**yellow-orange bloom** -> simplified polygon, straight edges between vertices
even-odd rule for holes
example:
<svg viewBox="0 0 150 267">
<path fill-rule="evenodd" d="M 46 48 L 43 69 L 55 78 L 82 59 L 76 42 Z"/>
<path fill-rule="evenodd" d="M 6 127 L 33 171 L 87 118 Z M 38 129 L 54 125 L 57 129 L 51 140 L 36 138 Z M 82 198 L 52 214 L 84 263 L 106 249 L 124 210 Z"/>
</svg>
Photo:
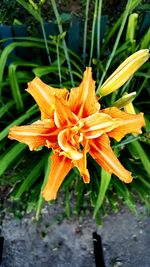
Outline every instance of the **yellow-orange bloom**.
<svg viewBox="0 0 150 267">
<path fill-rule="evenodd" d="M 65 177 L 73 167 L 77 167 L 85 183 L 89 183 L 90 179 L 89 173 L 87 167 L 87 161 L 86 154 L 88 153 L 97 161 L 99 165 L 107 171 L 116 175 L 123 181 L 127 183 L 132 181 L 131 173 L 123 167 L 115 155 L 110 145 L 109 136 L 119 141 L 127 134 L 132 132 L 141 133 L 141 127 L 144 126 L 144 119 L 142 113 L 135 115 L 124 112 L 115 107 L 111 107 L 103 110 L 100 110 L 98 99 L 95 94 L 95 82 L 92 78 L 92 71 L 90 67 L 87 67 L 81 83 L 78 87 L 72 89 L 69 94 L 66 89 L 56 89 L 49 86 L 44 83 L 37 77 L 29 83 L 27 91 L 31 94 L 39 106 L 41 113 L 41 119 L 30 125 L 24 126 L 15 126 L 10 129 L 9 138 L 17 140 L 28 145 L 31 150 L 37 149 L 40 146 L 45 146 L 53 149 L 54 152 L 51 158 L 51 164 L 50 171 L 47 183 L 42 192 L 44 199 L 48 201 L 56 198 L 58 190 Z"/>
</svg>

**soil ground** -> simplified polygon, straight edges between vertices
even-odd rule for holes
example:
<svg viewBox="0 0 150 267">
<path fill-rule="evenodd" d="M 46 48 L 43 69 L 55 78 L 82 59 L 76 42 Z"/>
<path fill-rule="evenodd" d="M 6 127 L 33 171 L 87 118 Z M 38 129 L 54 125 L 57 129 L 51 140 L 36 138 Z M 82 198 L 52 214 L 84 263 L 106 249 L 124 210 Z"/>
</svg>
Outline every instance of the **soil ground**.
<svg viewBox="0 0 150 267">
<path fill-rule="evenodd" d="M 67 219 L 61 220 L 61 218 L 58 214 L 60 207 L 56 205 L 52 206 L 46 206 L 42 212 L 42 217 L 40 221 L 36 222 L 32 219 L 34 214 L 26 215 L 22 220 L 16 219 L 10 214 L 5 215 L 3 219 L 1 235 L 4 237 L 4 242 L 3 257 L 1 267 L 95 267 L 95 262 L 93 248 L 93 232 L 97 232 L 101 236 L 106 267 L 150 267 L 150 255 L 149 251 L 150 245 L 150 218 L 146 213 L 145 208 L 141 206 L 138 207 L 138 212 L 137 216 L 131 214 L 127 208 L 122 208 L 118 213 L 109 215 L 103 218 L 103 225 L 98 227 L 90 214 L 83 218 L 69 220 Z"/>
</svg>

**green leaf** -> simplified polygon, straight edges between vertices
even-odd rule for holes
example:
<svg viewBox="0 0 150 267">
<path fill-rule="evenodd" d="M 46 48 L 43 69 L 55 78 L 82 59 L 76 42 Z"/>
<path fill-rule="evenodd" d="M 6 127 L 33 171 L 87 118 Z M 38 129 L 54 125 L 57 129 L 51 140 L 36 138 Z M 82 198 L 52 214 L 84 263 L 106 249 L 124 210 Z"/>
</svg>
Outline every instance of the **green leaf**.
<svg viewBox="0 0 150 267">
<path fill-rule="evenodd" d="M 126 146 L 124 145 L 129 144 L 136 140 L 141 139 L 141 136 L 140 135 L 136 136 L 131 135 L 127 137 L 126 138 L 126 139 L 118 143 L 117 143 L 113 146 L 112 147 L 112 148 L 121 147 Z"/>
<path fill-rule="evenodd" d="M 37 67 L 32 69 L 32 71 L 36 76 L 41 77 L 47 74 L 53 73 L 57 73 L 58 71 L 58 67 L 56 66 L 40 66 L 42 67 Z"/>
<path fill-rule="evenodd" d="M 124 201 L 131 211 L 136 214 L 137 212 L 135 204 L 135 202 L 131 193 L 125 184 L 124 184 L 118 180 L 116 179 L 112 179 L 112 182 L 117 191 L 118 195 L 120 195 L 124 200 Z"/>
<path fill-rule="evenodd" d="M 5 151 L 4 155 L 1 155 L 1 160 L 0 175 L 2 175 L 11 164 L 13 164 L 22 153 L 27 147 L 26 145 L 18 143 L 18 144 L 13 145 L 6 153 Z"/>
<path fill-rule="evenodd" d="M 40 22 L 41 18 L 40 14 L 35 8 L 34 9 L 32 5 L 23 0 L 15 0 L 24 7 L 34 18 Z"/>
<path fill-rule="evenodd" d="M 144 115 L 146 123 L 145 127 L 146 131 L 150 132 L 150 119 L 147 118 L 149 117 L 145 115 L 145 117 Z"/>
<path fill-rule="evenodd" d="M 51 161 L 52 151 L 51 151 L 49 156 L 46 162 L 45 167 L 45 174 L 43 183 L 41 189 L 42 190 L 45 186 L 47 182 L 49 173 L 50 171 Z M 43 197 L 42 196 L 41 191 L 40 193 L 36 209 L 36 213 L 35 217 L 37 221 L 39 218 L 40 213 L 43 205 L 45 201 Z"/>
<path fill-rule="evenodd" d="M 95 217 L 98 211 L 103 203 L 105 196 L 107 190 L 111 179 L 111 174 L 107 172 L 103 169 L 101 169 L 101 178 L 99 191 L 97 200 L 95 205 L 94 212 L 93 216 Z"/>
<path fill-rule="evenodd" d="M 18 112 L 23 111 L 24 108 L 22 96 L 21 95 L 19 86 L 18 81 L 16 75 L 16 67 L 13 63 L 9 65 L 9 69 L 8 74 L 10 84 L 13 97 L 16 104 L 16 108 Z"/>
<path fill-rule="evenodd" d="M 142 177 L 138 177 L 138 178 L 141 182 L 144 186 L 145 185 L 146 188 L 150 189 L 150 183 Z"/>
<path fill-rule="evenodd" d="M 16 125 L 18 125 L 25 121 L 25 120 L 29 118 L 39 110 L 33 110 L 29 112 L 28 111 L 23 115 L 18 118 L 11 123 L 2 131 L 1 130 L 0 137 L 0 141 L 6 137 L 8 135 L 10 128 Z"/>
<path fill-rule="evenodd" d="M 70 206 L 70 193 L 68 189 L 66 191 L 65 204 L 65 209 L 67 217 L 70 218 L 71 211 Z"/>
<path fill-rule="evenodd" d="M 36 39 L 35 43 L 33 40 L 33 42 L 29 41 L 19 42 L 14 42 L 6 46 L 3 50 L 0 57 L 0 67 L 1 65 L 0 72 L 0 84 L 2 83 L 3 79 L 3 75 L 7 60 L 10 53 L 17 47 L 32 47 L 45 48 L 44 44 L 40 42 L 38 43 Z"/>
<path fill-rule="evenodd" d="M 41 77 L 52 72 L 53 73 L 58 74 L 58 67 L 54 66 L 43 66 L 35 68 L 32 70 L 35 75 L 39 77 Z M 72 71 L 72 73 L 80 79 L 82 79 L 82 75 L 79 73 L 75 71 Z M 68 72 L 68 68 L 66 67 L 61 67 L 61 71 L 64 71 L 62 72 L 66 73 Z"/>
<path fill-rule="evenodd" d="M 33 168 L 29 174 L 25 179 L 17 191 L 15 195 L 13 195 L 14 200 L 15 199 L 19 199 L 25 191 L 28 191 L 36 180 L 38 179 L 40 174 L 43 169 L 46 157 L 47 156 L 43 156 L 41 160 L 39 160 L 38 164 Z"/>
<path fill-rule="evenodd" d="M 141 161 L 143 165 L 143 166 L 150 177 L 150 161 L 147 155 L 139 142 L 139 141 L 136 140 L 129 144 L 127 146 L 131 154 L 133 153 L 137 156 L 138 156 Z"/>
<path fill-rule="evenodd" d="M 64 189 L 65 192 L 69 186 L 70 188 L 70 186 L 77 175 L 76 171 L 74 170 L 76 169 L 72 169 L 67 176 L 63 182 L 62 186 L 60 187 Z"/>
<path fill-rule="evenodd" d="M 149 198 L 149 194 L 147 194 L 147 193 L 142 187 L 140 183 L 140 185 L 137 183 L 133 183 L 133 188 L 135 189 L 139 196 L 142 202 L 145 203 L 145 204 L 149 212 L 150 210 L 150 202 L 148 196 Z"/>
<path fill-rule="evenodd" d="M 142 37 L 140 49 L 145 49 L 149 47 L 150 43 L 150 37 L 149 39 L 150 33 L 150 26 L 148 30 L 146 33 L 143 38 Z"/>
<path fill-rule="evenodd" d="M 85 186 L 82 180 L 80 175 L 79 174 L 78 172 L 77 179 L 75 180 L 77 180 L 76 184 L 75 191 L 77 194 L 77 204 L 75 209 L 74 211 L 77 215 L 80 211 L 80 209 L 83 204 L 84 200 L 84 192 Z"/>
<path fill-rule="evenodd" d="M 0 118 L 4 116 L 3 115 L 7 112 L 8 112 L 9 109 L 15 104 L 14 100 L 10 100 L 9 102 L 4 105 L 4 106 L 0 108 Z"/>
<path fill-rule="evenodd" d="M 149 79 L 150 78 L 150 74 L 149 73 L 141 72 L 140 73 L 139 71 L 135 73 L 135 76 L 142 77 Z"/>
</svg>

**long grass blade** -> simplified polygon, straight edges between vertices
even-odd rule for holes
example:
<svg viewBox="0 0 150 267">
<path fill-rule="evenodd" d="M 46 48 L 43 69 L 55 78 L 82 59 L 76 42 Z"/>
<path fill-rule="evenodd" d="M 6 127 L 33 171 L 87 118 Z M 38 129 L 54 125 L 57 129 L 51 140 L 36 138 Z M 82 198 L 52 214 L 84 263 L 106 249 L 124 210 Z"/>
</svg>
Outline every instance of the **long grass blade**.
<svg viewBox="0 0 150 267">
<path fill-rule="evenodd" d="M 12 145 L 14 146 L 9 149 L 7 153 L 4 153 L 4 157 L 2 154 L 1 156 L 0 171 L 0 175 L 2 175 L 11 164 L 17 160 L 26 148 L 27 146 L 23 144 L 17 143 L 19 144 Z"/>
<path fill-rule="evenodd" d="M 36 20 L 40 22 L 41 17 L 38 11 L 34 8 L 33 7 L 31 4 L 26 2 L 27 1 L 21 0 L 15 0 L 24 7 Z"/>
<path fill-rule="evenodd" d="M 4 106 L 0 108 L 0 118 L 4 116 L 3 115 L 7 112 L 8 112 L 9 109 L 15 104 L 14 100 L 10 100 L 9 102 L 4 105 Z"/>
<path fill-rule="evenodd" d="M 53 73 L 57 74 L 56 72 L 58 71 L 58 67 L 52 66 L 54 67 L 50 66 L 41 66 L 43 67 L 38 67 L 33 69 L 32 71 L 36 76 L 41 77 L 44 75 L 51 73 Z M 80 79 L 82 79 L 82 75 L 78 72 L 74 71 L 72 71 L 73 74 Z M 62 73 L 66 73 L 68 70 L 68 68 L 67 67 L 63 67 L 60 69 L 64 72 Z M 63 74 L 62 75 L 63 77 Z M 55 85 L 56 87 L 56 84 Z"/>
<path fill-rule="evenodd" d="M 93 215 L 94 217 L 96 216 L 98 211 L 103 203 L 105 195 L 109 185 L 111 178 L 111 174 L 107 172 L 103 169 L 101 169 L 101 178 L 99 191 L 97 200 L 95 206 Z"/>
<path fill-rule="evenodd" d="M 134 214 L 138 213 L 137 212 L 135 202 L 131 192 L 130 191 L 125 184 L 121 183 L 120 181 L 116 179 L 112 179 L 112 182 L 116 190 L 118 195 L 120 195 L 121 198 L 123 198 L 125 203 Z"/>
<path fill-rule="evenodd" d="M 17 41 L 21 41 L 20 43 L 24 42 L 25 41 L 31 42 L 35 42 L 35 46 L 40 44 L 43 46 L 37 46 L 37 47 L 41 48 L 45 48 L 44 44 L 44 40 L 42 38 L 30 37 L 14 37 L 13 39 Z M 67 48 L 69 55 L 71 55 L 74 59 L 75 60 L 76 60 L 76 64 L 80 64 L 83 68 L 84 66 L 84 64 L 82 59 L 75 53 L 72 50 L 68 49 Z M 54 53 L 56 53 L 55 44 L 51 41 L 48 40 L 47 43 L 48 41 L 49 49 Z M 0 43 L 2 43 L 9 40 L 12 40 L 12 38 L 6 38 L 1 40 L 0 39 Z M 59 46 L 64 52 L 64 49 L 63 45 L 59 44 Z M 79 66 L 78 65 L 79 70 L 81 70 Z M 64 54 L 63 52 L 63 57 L 64 55 Z M 73 62 L 75 63 L 75 61 Z"/>
<path fill-rule="evenodd" d="M 4 70 L 5 68 L 7 59 L 10 53 L 17 47 L 34 47 L 43 48 L 45 47 L 43 43 L 37 42 L 23 41 L 25 42 L 14 42 L 10 44 L 6 47 L 5 48 L 2 52 L 0 58 L 0 84 L 2 83 L 3 79 Z M 1 93 L 1 89 L 0 87 L 0 91 Z"/>
<path fill-rule="evenodd" d="M 150 33 L 150 26 L 148 30 L 146 33 L 143 38 L 142 37 L 140 49 L 144 49 L 148 48 L 149 50 L 150 46 L 150 37 L 149 39 Z"/>
<path fill-rule="evenodd" d="M 150 177 L 150 161 L 147 155 L 139 142 L 139 141 L 136 140 L 126 146 L 128 147 L 128 148 L 131 152 L 132 154 L 132 150 L 134 150 L 136 154 L 137 154 L 143 165 L 143 166 Z"/>
<path fill-rule="evenodd" d="M 9 65 L 9 69 L 8 74 L 11 90 L 13 98 L 16 104 L 16 108 L 18 112 L 19 112 L 23 111 L 24 107 L 23 100 L 21 95 L 19 86 L 18 81 L 16 75 L 16 67 L 13 63 Z"/>
<path fill-rule="evenodd" d="M 45 174 L 43 183 L 41 189 L 42 190 L 45 186 L 47 182 L 48 177 L 50 170 L 51 163 L 51 159 L 52 151 L 51 151 L 49 156 L 47 160 L 46 159 L 45 170 Z M 37 205 L 36 211 L 36 215 L 35 217 L 37 221 L 39 218 L 40 213 L 43 205 L 45 201 L 43 198 L 41 192 L 39 198 Z"/>
<path fill-rule="evenodd" d="M 25 192 L 30 189 L 34 182 L 38 179 L 40 174 L 42 171 L 44 166 L 45 160 L 46 157 L 44 155 L 41 160 L 39 160 L 38 164 L 33 168 L 29 174 L 25 179 L 17 191 L 15 195 L 13 195 L 14 200 L 15 199 L 19 199 L 22 195 Z"/>
</svg>

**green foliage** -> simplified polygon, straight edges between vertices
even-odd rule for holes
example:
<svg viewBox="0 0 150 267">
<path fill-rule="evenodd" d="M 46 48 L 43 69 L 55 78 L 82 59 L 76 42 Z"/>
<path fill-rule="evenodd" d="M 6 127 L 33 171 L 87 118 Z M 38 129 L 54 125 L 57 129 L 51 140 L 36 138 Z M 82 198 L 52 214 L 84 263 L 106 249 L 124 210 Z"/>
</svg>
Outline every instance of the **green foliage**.
<svg viewBox="0 0 150 267">
<path fill-rule="evenodd" d="M 142 1 L 136 0 L 133 1 L 129 0 L 124 12 L 114 25 L 113 27 L 107 29 L 103 43 L 99 44 L 94 40 L 95 22 L 96 17 L 100 20 L 101 9 L 102 1 L 95 1 L 95 12 L 93 17 L 92 32 L 90 42 L 87 38 L 89 10 L 89 1 L 86 1 L 86 17 L 84 30 L 83 47 L 83 61 L 82 55 L 78 56 L 68 49 L 65 39 L 67 35 L 63 30 L 62 21 L 57 9 L 55 1 L 51 0 L 52 7 L 58 24 L 59 30 L 58 36 L 52 36 L 50 39 L 46 37 L 43 26 L 43 21 L 40 11 L 40 5 L 36 8 L 28 2 L 21 0 L 17 0 L 34 18 L 40 22 L 43 32 L 43 39 L 29 37 L 17 39 L 2 50 L 0 58 L 0 96 L 1 101 L 0 112 L 1 123 L 2 129 L 0 133 L 0 138 L 1 142 L 0 147 L 1 151 L 0 162 L 0 182 L 5 180 L 5 184 L 13 186 L 10 196 L 14 199 L 19 199 L 26 207 L 26 211 L 36 207 L 36 218 L 38 218 L 44 202 L 40 192 L 44 185 L 47 179 L 50 166 L 50 152 L 43 149 L 40 151 L 31 152 L 33 160 L 28 161 L 29 150 L 25 145 L 17 143 L 12 143 L 7 138 L 9 130 L 13 125 L 30 124 L 39 118 L 39 112 L 37 106 L 33 104 L 31 96 L 24 90 L 28 82 L 36 76 L 40 77 L 47 83 L 57 87 L 61 86 L 70 89 L 73 85 L 78 86 L 82 78 L 82 74 L 85 68 L 87 60 L 91 62 L 98 89 L 104 79 L 126 58 L 132 53 L 142 48 L 150 48 L 149 33 L 150 29 L 139 39 L 138 33 L 139 23 L 137 15 L 133 14 L 134 8 Z M 149 95 L 148 87 L 150 64 L 148 61 L 136 74 L 136 77 L 129 81 L 118 91 L 113 93 L 108 97 L 104 97 L 101 102 L 101 106 L 108 106 L 115 105 L 121 108 L 125 104 L 134 99 L 134 104 L 138 111 L 144 112 L 147 123 L 142 134 L 138 136 L 131 135 L 126 137 L 119 143 L 113 143 L 113 147 L 118 156 L 120 156 L 120 160 L 133 174 L 134 182 L 129 185 L 125 185 L 120 181 L 103 170 L 88 156 L 89 169 L 91 173 L 91 181 L 89 185 L 85 185 L 76 169 L 72 170 L 63 183 L 62 189 L 65 193 L 65 209 L 68 218 L 74 213 L 86 212 L 89 202 L 94 211 L 94 217 L 99 221 L 99 214 L 106 214 L 108 206 L 115 211 L 118 209 L 118 204 L 121 200 L 134 212 L 136 212 L 136 200 L 139 198 L 150 210 L 150 167 L 148 153 L 148 148 L 150 144 L 148 132 L 150 129 L 150 116 L 148 112 L 148 108 L 150 103 L 148 99 Z M 29 49 L 30 57 L 30 62 L 11 54 L 17 48 L 22 48 Z M 70 203 L 72 196 L 76 199 L 75 207 L 72 209 Z M 20 175 L 7 175 L 12 172 L 17 170 Z M 112 49 L 111 38 L 116 39 Z M 95 55 L 94 52 L 94 46 L 99 48 Z M 7 66 L 8 58 L 12 62 Z M 1 44 L 7 40 L 0 40 Z M 100 27 L 97 32 L 99 36 Z M 46 50 L 46 57 L 44 53 Z"/>
<path fill-rule="evenodd" d="M 94 218 L 96 215 L 103 203 L 105 195 L 109 185 L 111 178 L 111 174 L 107 172 L 102 169 L 101 168 L 101 172 L 100 187 L 99 192 L 96 202 L 94 210 Z M 100 171 L 99 172 L 100 174 Z"/>
</svg>

